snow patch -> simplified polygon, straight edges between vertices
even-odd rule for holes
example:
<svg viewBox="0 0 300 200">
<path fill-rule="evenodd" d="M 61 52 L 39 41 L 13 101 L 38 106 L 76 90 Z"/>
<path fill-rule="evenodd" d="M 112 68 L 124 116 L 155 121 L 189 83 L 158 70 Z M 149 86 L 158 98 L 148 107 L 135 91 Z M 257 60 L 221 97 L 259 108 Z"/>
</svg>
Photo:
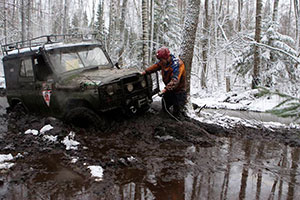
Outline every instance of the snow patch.
<svg viewBox="0 0 300 200">
<path fill-rule="evenodd" d="M 6 78 L 2 77 L 0 77 L 0 88 L 6 88 L 5 79 Z M 0 75 L 1 76 L 1 73 Z"/>
<path fill-rule="evenodd" d="M 39 131 L 34 129 L 29 129 L 25 131 L 25 134 L 31 134 L 35 135 L 35 136 L 39 134 Z"/>
<path fill-rule="evenodd" d="M 13 160 L 13 158 L 12 154 L 0 154 L 0 170 L 4 169 L 8 169 L 12 167 L 13 165 L 14 167 L 14 163 L 6 162 L 9 161 Z"/>
<path fill-rule="evenodd" d="M 79 157 L 72 157 L 71 162 L 71 163 L 75 164 L 79 159 Z"/>
<path fill-rule="evenodd" d="M 0 163 L 5 161 L 9 161 L 13 160 L 13 158 L 12 154 L 0 154 Z"/>
<path fill-rule="evenodd" d="M 66 136 L 62 142 L 66 147 L 66 150 L 76 150 L 79 148 L 77 147 L 80 143 L 74 140 L 75 136 L 75 133 L 71 131 L 68 136 Z"/>
<path fill-rule="evenodd" d="M 48 141 L 53 142 L 53 143 L 57 141 L 57 136 L 48 135 L 44 135 L 43 138 L 44 141 Z"/>
<path fill-rule="evenodd" d="M 54 128 L 49 124 L 47 125 L 46 125 L 40 129 L 40 133 L 43 134 L 48 131 Z"/>
<path fill-rule="evenodd" d="M 88 168 L 89 168 L 91 172 L 91 176 L 94 177 L 95 177 L 95 181 L 102 181 L 103 179 L 103 171 L 104 171 L 102 167 L 100 166 L 88 166 Z"/>
</svg>

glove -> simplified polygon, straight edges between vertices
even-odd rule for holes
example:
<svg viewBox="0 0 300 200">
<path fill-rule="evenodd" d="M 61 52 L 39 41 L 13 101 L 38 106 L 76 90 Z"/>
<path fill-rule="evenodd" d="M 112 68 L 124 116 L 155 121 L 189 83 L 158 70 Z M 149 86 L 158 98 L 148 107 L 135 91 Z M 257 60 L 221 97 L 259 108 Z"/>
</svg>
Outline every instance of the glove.
<svg viewBox="0 0 300 200">
<path fill-rule="evenodd" d="M 162 97 L 164 94 L 161 90 L 158 94 L 159 97 Z"/>
<path fill-rule="evenodd" d="M 165 93 L 166 91 L 166 89 L 164 89 L 158 93 L 158 96 L 162 97 Z"/>
</svg>

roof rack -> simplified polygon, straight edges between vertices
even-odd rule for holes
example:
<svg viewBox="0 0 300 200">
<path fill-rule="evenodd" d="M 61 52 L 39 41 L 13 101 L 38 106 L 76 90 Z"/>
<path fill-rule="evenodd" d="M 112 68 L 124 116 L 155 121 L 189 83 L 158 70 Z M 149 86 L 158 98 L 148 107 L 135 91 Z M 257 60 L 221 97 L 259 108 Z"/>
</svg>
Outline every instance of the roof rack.
<svg viewBox="0 0 300 200">
<path fill-rule="evenodd" d="M 24 48 L 29 48 L 31 52 L 33 47 L 43 46 L 47 44 L 59 43 L 60 42 L 68 43 L 73 42 L 97 40 L 99 41 L 96 36 L 98 35 L 94 33 L 92 34 L 87 34 L 85 35 L 81 34 L 77 34 L 57 35 L 45 35 L 34 38 L 28 40 L 10 43 L 8 44 L 1 45 L 1 47 L 3 55 L 8 55 L 9 52 L 14 50 L 18 50 L 18 53 L 20 53 L 20 50 Z"/>
</svg>

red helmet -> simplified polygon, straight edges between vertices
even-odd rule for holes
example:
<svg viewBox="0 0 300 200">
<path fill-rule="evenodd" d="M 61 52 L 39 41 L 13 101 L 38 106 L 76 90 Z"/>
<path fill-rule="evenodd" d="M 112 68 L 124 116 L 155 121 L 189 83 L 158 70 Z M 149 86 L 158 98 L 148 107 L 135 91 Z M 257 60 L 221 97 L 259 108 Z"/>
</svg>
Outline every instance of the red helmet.
<svg viewBox="0 0 300 200">
<path fill-rule="evenodd" d="M 170 55 L 170 53 L 169 49 L 165 47 L 162 47 L 157 51 L 156 55 L 157 59 L 168 59 Z"/>
</svg>

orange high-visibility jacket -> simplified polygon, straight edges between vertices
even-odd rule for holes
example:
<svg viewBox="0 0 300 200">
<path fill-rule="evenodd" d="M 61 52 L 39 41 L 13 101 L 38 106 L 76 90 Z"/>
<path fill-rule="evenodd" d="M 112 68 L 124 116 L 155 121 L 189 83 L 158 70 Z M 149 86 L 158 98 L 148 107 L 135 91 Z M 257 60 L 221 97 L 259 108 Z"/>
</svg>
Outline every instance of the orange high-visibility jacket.
<svg viewBox="0 0 300 200">
<path fill-rule="evenodd" d="M 186 89 L 186 72 L 184 64 L 182 60 L 178 58 L 176 58 L 171 53 L 171 61 L 167 66 L 165 65 L 160 61 L 154 64 L 146 69 L 146 73 L 150 73 L 155 72 L 159 70 L 161 70 L 162 77 L 163 81 L 166 86 L 165 88 L 169 91 L 174 91 L 175 93 L 185 91 Z"/>
</svg>

